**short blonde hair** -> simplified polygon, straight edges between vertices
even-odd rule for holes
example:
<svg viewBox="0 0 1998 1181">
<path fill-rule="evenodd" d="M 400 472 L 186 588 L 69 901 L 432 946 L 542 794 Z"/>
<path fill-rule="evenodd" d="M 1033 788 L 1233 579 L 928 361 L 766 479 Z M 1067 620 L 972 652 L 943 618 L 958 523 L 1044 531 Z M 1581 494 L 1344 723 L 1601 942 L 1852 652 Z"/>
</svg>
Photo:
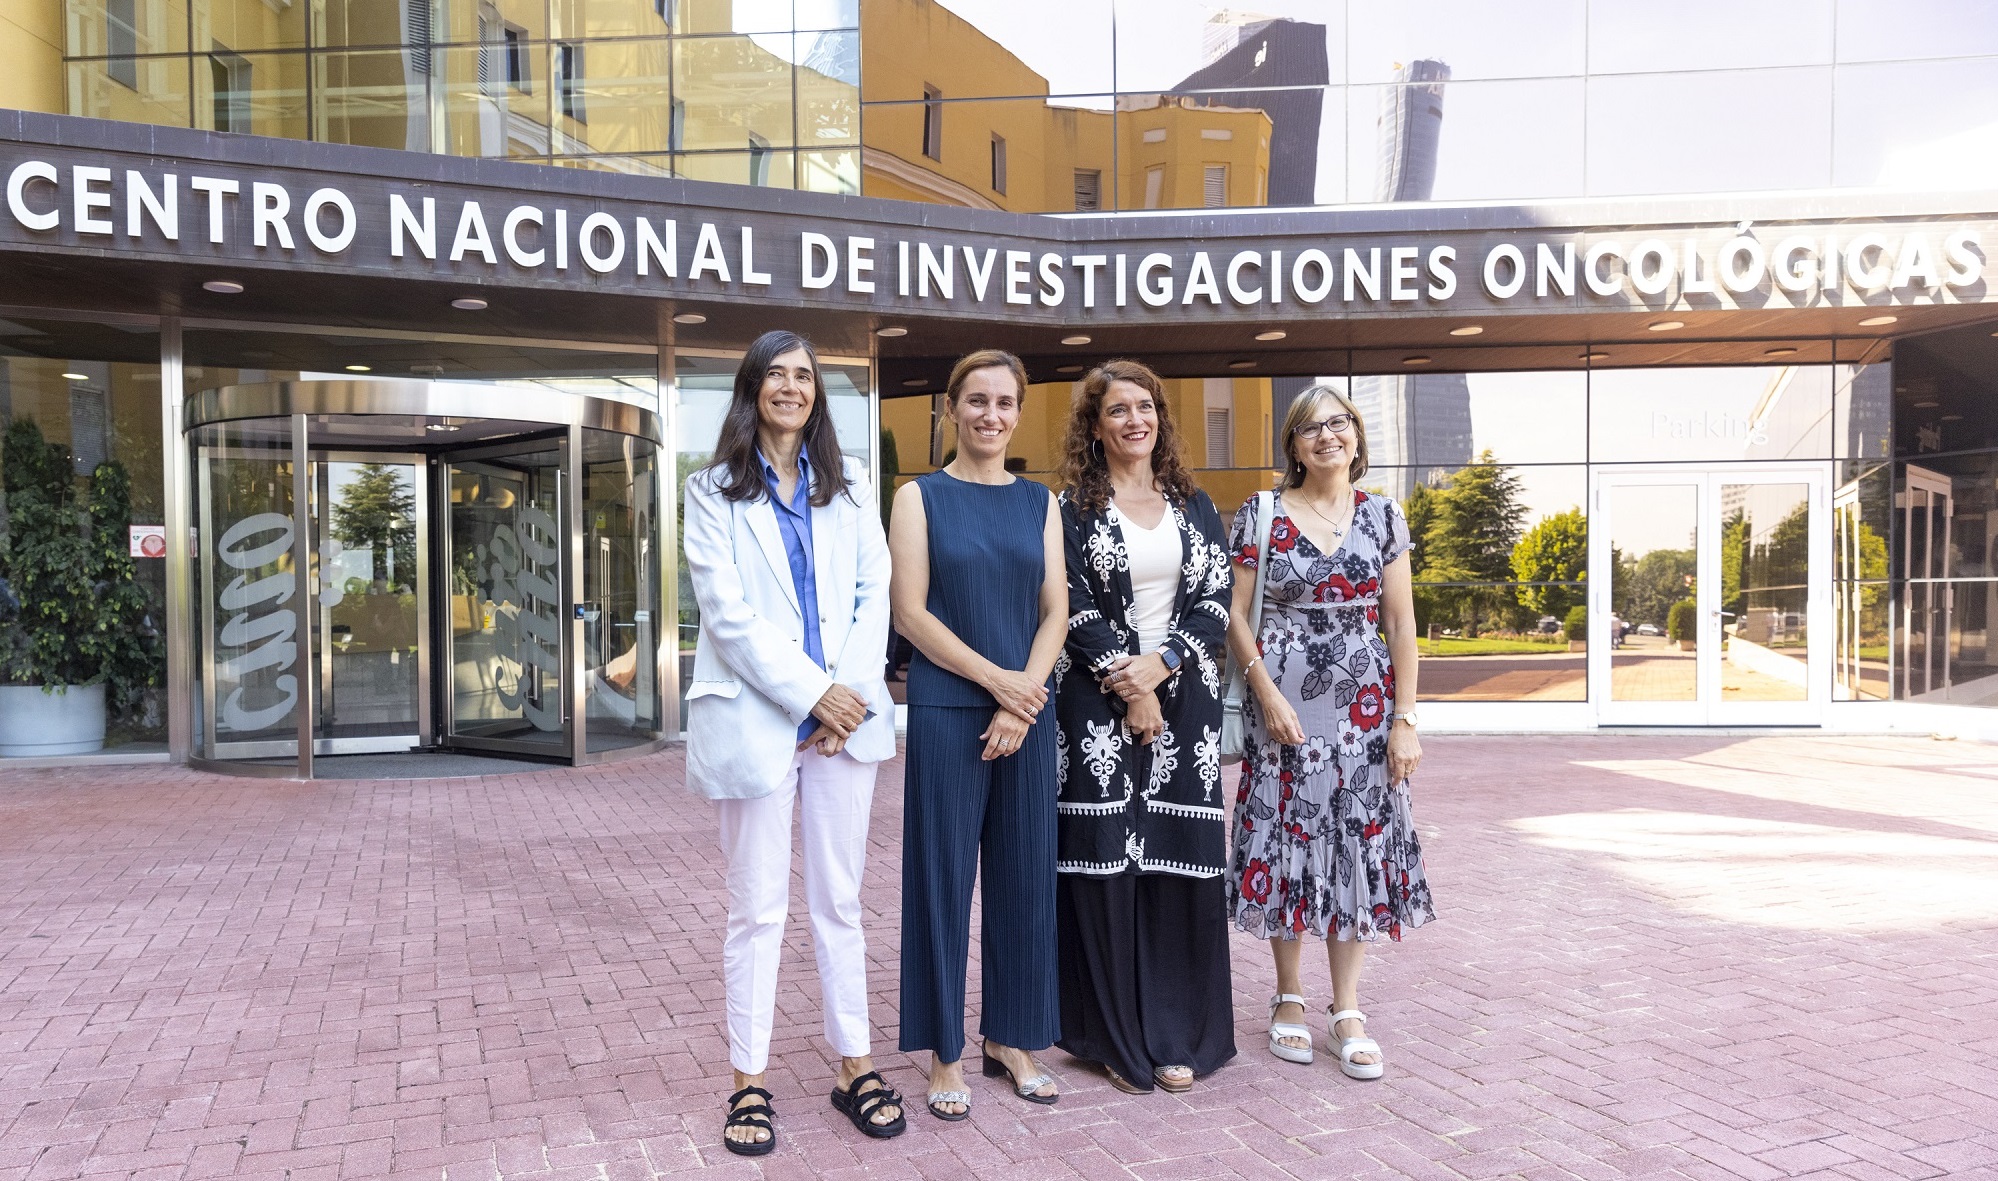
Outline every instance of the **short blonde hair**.
<svg viewBox="0 0 1998 1181">
<path fill-rule="evenodd" d="M 1006 351 L 995 349 L 981 349 L 961 357 L 954 366 L 947 382 L 946 401 L 954 406 L 965 380 L 974 372 L 988 368 L 1001 368 L 1010 373 L 1016 382 L 1019 399 L 1023 405 L 1028 381 L 1024 366 L 1018 357 Z"/>
<path fill-rule="evenodd" d="M 1305 476 L 1305 468 L 1295 457 L 1294 444 L 1299 428 L 1307 422 L 1319 421 L 1326 402 L 1336 403 L 1340 412 L 1351 416 L 1356 440 L 1354 455 L 1349 466 L 1349 479 L 1357 483 L 1368 470 L 1368 451 L 1364 420 L 1346 393 L 1330 385 L 1314 384 L 1303 391 L 1292 401 L 1284 419 L 1282 435 L 1282 449 L 1286 464 L 1281 487 L 1294 488 L 1301 486 Z"/>
</svg>

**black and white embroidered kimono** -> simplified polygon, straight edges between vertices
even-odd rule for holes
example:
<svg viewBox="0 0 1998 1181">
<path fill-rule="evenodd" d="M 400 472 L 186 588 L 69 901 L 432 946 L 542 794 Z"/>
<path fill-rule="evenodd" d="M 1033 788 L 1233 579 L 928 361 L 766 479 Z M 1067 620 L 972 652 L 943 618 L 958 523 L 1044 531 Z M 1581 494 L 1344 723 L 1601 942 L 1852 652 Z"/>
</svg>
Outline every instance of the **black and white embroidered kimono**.
<svg viewBox="0 0 1998 1181">
<path fill-rule="evenodd" d="M 1108 509 L 1084 512 L 1065 493 L 1061 498 L 1070 602 L 1068 641 L 1055 669 L 1058 731 L 1058 872 L 1073 874 L 1167 873 L 1193 877 L 1219 876 L 1225 868 L 1227 803 L 1220 789 L 1219 740 L 1222 721 L 1223 665 L 1233 577 L 1221 521 L 1208 495 L 1197 491 L 1189 504 L 1167 503 L 1181 536 L 1182 562 L 1167 644 L 1180 654 L 1181 668 L 1158 686 L 1165 729 L 1151 744 L 1144 744 L 1124 725 L 1125 702 L 1100 688 L 1097 676 L 1121 655 L 1139 655 L 1128 554 L 1121 531 Z"/>
</svg>

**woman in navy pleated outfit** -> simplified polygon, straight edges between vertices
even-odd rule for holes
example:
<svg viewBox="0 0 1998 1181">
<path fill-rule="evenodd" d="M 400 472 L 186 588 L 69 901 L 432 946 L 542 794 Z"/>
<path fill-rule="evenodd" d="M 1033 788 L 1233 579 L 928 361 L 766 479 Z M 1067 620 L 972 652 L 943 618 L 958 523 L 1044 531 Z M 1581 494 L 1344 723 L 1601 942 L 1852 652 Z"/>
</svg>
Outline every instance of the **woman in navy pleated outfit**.
<svg viewBox="0 0 1998 1181">
<path fill-rule="evenodd" d="M 966 1119 L 971 1101 L 961 1068 L 971 895 L 982 868 L 983 1066 L 987 1076 L 1007 1076 L 1019 1097 L 1045 1105 L 1057 1101 L 1056 1085 L 1031 1056 L 1060 1036 L 1055 914 L 1057 747 L 1052 716 L 1044 716 L 1050 677 L 1066 637 L 1067 592 L 1060 516 L 1049 489 L 1005 471 L 1006 448 L 1020 417 L 1027 377 L 1017 357 L 987 349 L 961 358 L 948 380 L 947 403 L 957 434 L 957 454 L 946 467 L 907 484 L 896 493 L 890 530 L 891 600 L 896 628 L 917 649 L 907 678 L 908 728 L 906 749 L 900 1049 L 931 1052 L 927 1106 L 939 1119 Z"/>
</svg>

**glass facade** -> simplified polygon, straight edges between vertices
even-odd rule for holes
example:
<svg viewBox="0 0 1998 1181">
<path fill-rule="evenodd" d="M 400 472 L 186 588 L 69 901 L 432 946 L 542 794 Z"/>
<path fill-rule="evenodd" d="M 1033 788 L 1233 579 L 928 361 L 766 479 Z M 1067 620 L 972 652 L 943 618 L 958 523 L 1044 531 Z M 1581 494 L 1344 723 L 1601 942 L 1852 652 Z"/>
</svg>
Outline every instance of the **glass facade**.
<svg viewBox="0 0 1998 1181">
<path fill-rule="evenodd" d="M 831 192 L 859 190 L 859 11 L 837 0 L 732 4 L 724 0 L 321 0 L 281 5 L 252 0 L 66 0 L 63 54 L 68 94 L 42 107 L 74 114 L 272 136 Z"/>
<path fill-rule="evenodd" d="M 56 15 L 39 41 L 0 20 L 0 45 L 31 66 L 0 82 L 0 102 L 111 120 L 1030 213 L 1460 202 L 1879 187 L 1931 192 L 1998 184 L 1998 13 L 1945 0 L 1881 8 L 1858 0 L 1635 6 L 1610 0 L 1383 4 L 1273 0 L 1250 11 L 1188 0 L 41 0 Z M 128 472 L 132 546 L 167 526 L 176 495 L 199 508 L 184 524 L 213 560 L 256 563 L 191 570 L 197 754 L 257 759 L 298 736 L 295 719 L 257 728 L 288 677 L 310 706 L 313 741 L 360 744 L 425 731 L 591 752 L 645 743 L 669 722 L 699 621 L 664 500 L 709 453 L 739 352 L 741 323 L 650 345 L 531 342 L 308 326 L 97 324 L 17 311 L 0 320 L 0 426 L 29 422 L 67 457 L 67 496 L 87 511 L 99 460 Z M 1366 415 L 1373 466 L 1364 486 L 1402 501 L 1414 523 L 1426 700 L 1605 708 L 1602 718 L 1730 720 L 1733 705 L 1797 706 L 1824 686 L 1830 700 L 1998 705 L 1998 507 L 1998 342 L 1987 323 L 1897 341 L 1767 340 L 1766 364 L 1637 366 L 1614 348 L 1481 349 L 1475 372 L 1393 371 L 1402 353 L 1323 351 L 1318 377 L 1261 377 L 1254 360 L 1166 384 L 1191 465 L 1226 516 L 1272 477 L 1275 422 L 1312 379 L 1338 385 Z M 668 426 L 656 439 L 590 429 L 457 455 L 439 485 L 422 435 L 398 458 L 340 438 L 295 440 L 291 417 L 211 424 L 180 440 L 161 430 L 163 375 L 179 371 L 185 399 L 223 386 L 368 377 L 477 384 L 503 396 L 587 397 L 655 412 Z M 877 467 L 883 491 L 946 460 L 953 444 L 931 396 L 881 398 L 858 318 L 826 374 L 842 446 Z M 116 657 L 109 743 L 141 751 L 163 742 L 160 633 L 170 587 L 163 562 L 129 557 L 129 643 Z M 1053 482 L 1071 394 L 1089 359 L 1037 366 L 1013 456 L 1028 477 Z M 1 560 L 33 548 L 5 501 L 35 502 L 25 484 L 0 500 Z M 416 660 L 434 655 L 450 688 L 427 723 Z M 288 642 L 244 610 L 253 598 L 297 613 Z M 558 661 L 521 642 L 558 626 L 568 646 Z M 23 612 L 0 595 L 0 633 L 18 645 Z M 560 562 L 534 564 L 562 533 Z"/>
</svg>

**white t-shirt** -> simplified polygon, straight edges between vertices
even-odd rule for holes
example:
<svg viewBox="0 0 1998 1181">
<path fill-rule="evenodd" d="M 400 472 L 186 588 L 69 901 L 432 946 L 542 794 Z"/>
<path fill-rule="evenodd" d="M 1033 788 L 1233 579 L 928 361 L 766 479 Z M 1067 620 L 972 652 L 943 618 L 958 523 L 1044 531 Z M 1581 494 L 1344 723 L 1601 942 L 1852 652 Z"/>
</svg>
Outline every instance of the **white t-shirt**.
<svg viewBox="0 0 1998 1181">
<path fill-rule="evenodd" d="M 1154 529 L 1145 529 L 1120 512 L 1113 502 L 1109 507 L 1110 516 L 1119 528 L 1126 547 L 1134 598 L 1133 619 L 1139 635 L 1139 654 L 1160 650 L 1169 634 L 1177 586 L 1180 578 L 1184 552 L 1183 539 L 1169 506 Z"/>
</svg>

